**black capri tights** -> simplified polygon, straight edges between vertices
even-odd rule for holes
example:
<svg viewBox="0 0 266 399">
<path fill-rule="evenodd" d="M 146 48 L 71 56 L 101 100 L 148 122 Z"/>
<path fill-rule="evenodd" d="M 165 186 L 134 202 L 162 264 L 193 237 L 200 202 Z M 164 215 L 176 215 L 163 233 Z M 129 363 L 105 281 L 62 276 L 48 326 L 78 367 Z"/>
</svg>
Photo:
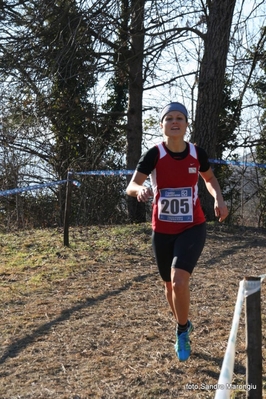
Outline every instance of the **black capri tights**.
<svg viewBox="0 0 266 399">
<path fill-rule="evenodd" d="M 154 232 L 152 234 L 152 246 L 159 272 L 162 278 L 166 282 L 171 281 L 171 267 L 185 270 L 191 274 L 202 252 L 206 238 L 206 223 L 196 225 L 178 234 L 166 234 Z"/>
</svg>

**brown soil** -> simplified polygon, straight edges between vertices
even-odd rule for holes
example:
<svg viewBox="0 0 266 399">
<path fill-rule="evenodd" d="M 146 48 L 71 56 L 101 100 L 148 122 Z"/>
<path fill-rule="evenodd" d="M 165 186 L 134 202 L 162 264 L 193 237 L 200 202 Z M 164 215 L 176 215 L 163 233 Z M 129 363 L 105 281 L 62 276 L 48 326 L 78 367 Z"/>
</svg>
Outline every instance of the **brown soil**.
<svg viewBox="0 0 266 399">
<path fill-rule="evenodd" d="M 26 290 L 15 288 L 15 276 L 0 274 L 2 289 L 1 312 L 0 399 L 52 398 L 61 399 L 101 399 L 214 398 L 215 391 L 209 386 L 217 384 L 230 332 L 239 283 L 246 276 L 258 276 L 265 273 L 266 245 L 266 233 L 255 229 L 219 227 L 208 226 L 208 239 L 203 253 L 191 279 L 191 318 L 195 328 L 192 337 L 192 354 L 189 360 L 183 363 L 178 362 L 174 351 L 175 323 L 165 300 L 163 286 L 156 268 L 151 250 L 149 225 L 128 227 L 128 233 L 123 235 L 112 233 L 109 227 L 96 227 L 86 230 L 73 230 L 70 241 L 75 247 L 57 252 L 57 267 L 64 269 L 64 262 L 73 259 L 72 272 L 65 277 L 53 280 L 46 275 L 45 284 Z M 233 381 L 236 385 L 245 384 L 246 364 L 245 339 L 245 313 L 243 308 L 238 334 Z M 265 359 L 266 317 L 265 288 L 262 282 L 261 297 L 262 309 L 263 355 Z M 232 391 L 231 398 L 246 398 L 246 392 L 239 386 Z M 263 372 L 264 397 L 266 397 L 266 370 L 264 365 Z M 25 270 L 23 275 L 26 282 L 32 270 Z M 104 238 L 111 246 L 100 246 L 99 242 Z M 78 247 L 82 243 L 82 250 Z"/>
</svg>

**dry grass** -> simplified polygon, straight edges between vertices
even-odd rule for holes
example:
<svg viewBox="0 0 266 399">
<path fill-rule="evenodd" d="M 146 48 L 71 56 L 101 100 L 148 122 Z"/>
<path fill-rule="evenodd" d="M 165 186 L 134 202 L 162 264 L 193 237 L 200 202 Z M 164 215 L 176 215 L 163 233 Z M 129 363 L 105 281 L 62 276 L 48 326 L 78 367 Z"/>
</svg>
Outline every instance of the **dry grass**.
<svg viewBox="0 0 266 399">
<path fill-rule="evenodd" d="M 258 276 L 265 273 L 266 233 L 253 229 L 232 229 L 208 226 L 208 238 L 206 246 L 191 281 L 191 316 L 195 329 L 192 338 L 192 355 L 188 362 L 178 363 L 174 352 L 175 324 L 165 301 L 163 287 L 157 272 L 151 250 L 149 225 L 107 226 L 71 230 L 70 238 L 71 248 L 63 248 L 62 232 L 55 230 L 39 230 L 0 235 L 1 333 L 0 371 L 0 399 L 48 398 L 67 399 L 113 399 L 134 398 L 139 399 L 168 398 L 214 398 L 214 391 L 209 386 L 217 383 L 230 331 L 239 282 L 246 275 Z M 239 328 L 233 383 L 245 384 L 245 324 L 243 311 Z M 265 358 L 266 317 L 265 288 L 262 284 L 263 357 Z M 232 392 L 232 398 L 245 398 L 247 393 L 239 388 Z M 266 371 L 264 367 L 263 371 L 264 397 L 266 397 Z M 186 389 L 186 384 L 194 384 L 194 389 Z"/>
</svg>

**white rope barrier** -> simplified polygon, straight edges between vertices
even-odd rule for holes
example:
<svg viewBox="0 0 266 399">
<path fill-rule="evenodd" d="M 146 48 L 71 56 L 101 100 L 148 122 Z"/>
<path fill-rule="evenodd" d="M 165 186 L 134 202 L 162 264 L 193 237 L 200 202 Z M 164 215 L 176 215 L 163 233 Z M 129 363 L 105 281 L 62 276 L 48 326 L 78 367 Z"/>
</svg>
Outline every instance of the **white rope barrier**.
<svg viewBox="0 0 266 399">
<path fill-rule="evenodd" d="M 232 325 L 224 358 L 215 396 L 215 399 L 230 399 L 231 385 L 233 373 L 235 356 L 235 351 L 237 332 L 243 303 L 244 299 L 244 279 L 239 284 L 239 288 L 238 293 L 233 319 Z"/>
<path fill-rule="evenodd" d="M 252 281 L 254 280 L 244 280 L 240 281 L 238 293 L 235 308 L 231 329 L 225 354 L 219 378 L 215 395 L 215 399 L 230 399 L 230 395 L 231 391 L 234 387 L 234 384 L 232 384 L 235 356 L 235 351 L 237 334 L 241 312 L 244 300 L 248 296 L 253 294 L 259 291 L 261 287 L 261 283 L 266 276 L 266 274 L 261 276 L 260 275 L 260 280 Z M 249 389 L 249 387 L 243 384 L 242 389 Z"/>
<path fill-rule="evenodd" d="M 245 298 L 257 292 L 261 289 L 261 282 L 266 278 L 266 274 L 259 276 L 260 278 L 260 280 L 245 280 L 245 289 L 244 294 Z"/>
</svg>

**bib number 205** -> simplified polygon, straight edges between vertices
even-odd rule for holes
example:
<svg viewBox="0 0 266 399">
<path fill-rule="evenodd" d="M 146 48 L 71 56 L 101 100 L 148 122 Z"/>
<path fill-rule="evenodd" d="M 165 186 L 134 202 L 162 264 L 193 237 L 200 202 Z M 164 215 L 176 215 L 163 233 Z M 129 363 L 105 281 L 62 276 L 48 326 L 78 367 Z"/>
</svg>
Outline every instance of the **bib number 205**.
<svg viewBox="0 0 266 399">
<path fill-rule="evenodd" d="M 158 203 L 158 215 L 160 220 L 170 222 L 192 222 L 193 220 L 192 190 L 192 188 L 184 188 L 180 189 L 164 189 L 160 190 L 160 195 Z"/>
<path fill-rule="evenodd" d="M 162 213 L 167 214 L 171 214 L 176 215 L 180 213 L 184 215 L 187 215 L 189 212 L 189 199 L 187 198 L 177 199 L 175 198 L 171 200 L 165 199 L 164 198 L 161 202 L 162 206 Z"/>
</svg>

